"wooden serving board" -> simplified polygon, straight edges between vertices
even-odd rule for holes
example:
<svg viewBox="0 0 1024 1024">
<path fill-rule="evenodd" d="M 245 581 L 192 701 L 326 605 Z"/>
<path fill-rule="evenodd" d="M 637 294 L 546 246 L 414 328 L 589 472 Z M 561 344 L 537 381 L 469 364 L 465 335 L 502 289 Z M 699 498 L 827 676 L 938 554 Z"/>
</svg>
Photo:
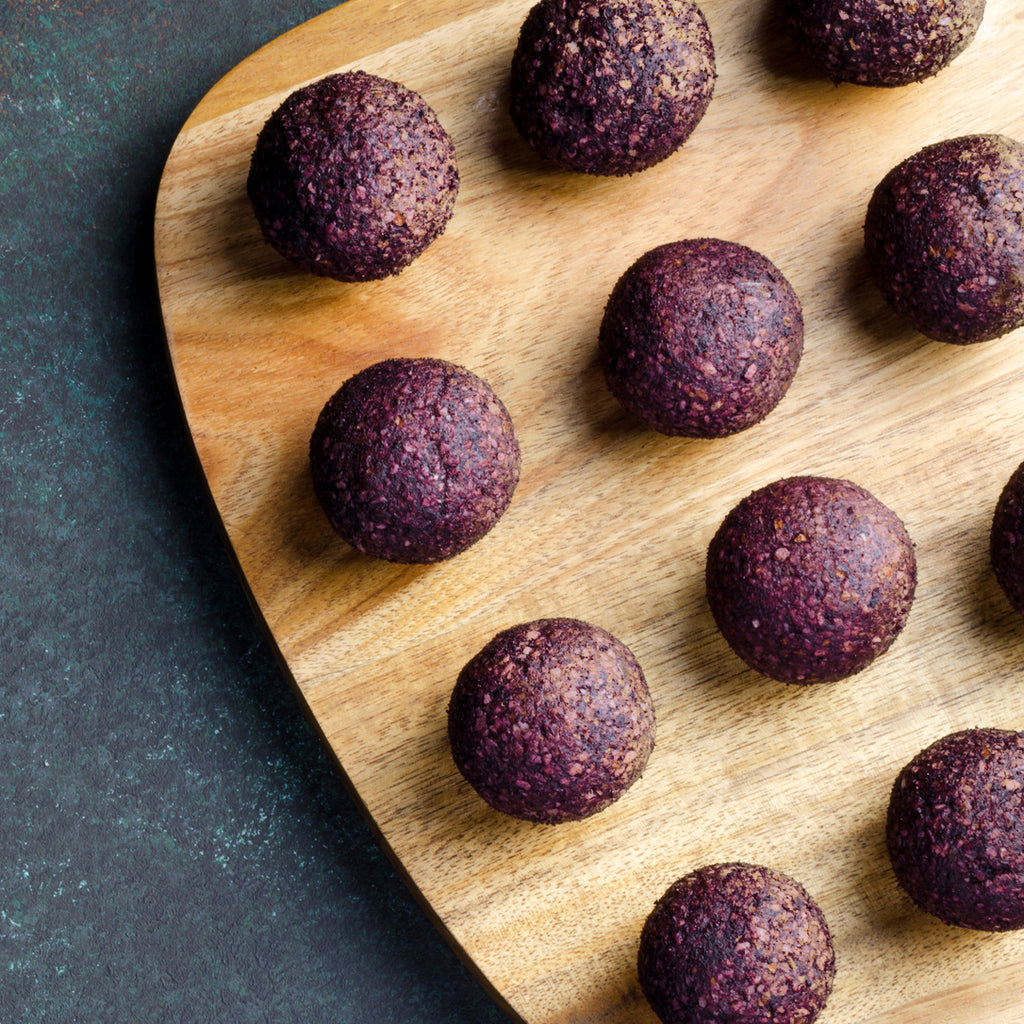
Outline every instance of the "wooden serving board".
<svg viewBox="0 0 1024 1024">
<path fill-rule="evenodd" d="M 718 85 L 707 116 L 679 154 L 633 179 L 588 179 L 543 165 L 518 138 L 506 115 L 508 62 L 530 0 L 351 0 L 261 49 L 215 85 L 184 126 L 166 165 L 155 216 L 156 258 L 168 342 L 186 419 L 240 571 L 289 675 L 381 839 L 446 934 L 513 1018 L 537 1024 L 654 1022 L 635 981 L 639 928 L 655 900 L 675 877 L 713 860 L 762 862 L 797 877 L 821 903 L 833 930 L 839 969 L 826 1024 L 1018 1023 L 1024 1010 L 1024 935 L 986 935 L 948 928 L 917 911 L 895 885 L 885 854 L 882 823 L 893 776 L 916 751 L 950 730 L 972 726 L 1024 727 L 1024 626 L 1000 593 L 987 566 L 988 523 L 1000 488 L 1024 456 L 1024 336 L 964 348 L 928 341 L 905 328 L 883 304 L 867 276 L 860 249 L 864 209 L 874 185 L 890 167 L 926 143 L 973 131 L 1024 137 L 1024 9 L 1017 0 L 991 0 L 980 35 L 956 63 L 930 82 L 893 91 L 831 86 L 794 58 L 770 0 L 704 0 L 718 56 Z M 831 686 L 788 688 L 747 671 L 716 632 L 702 592 L 705 546 L 727 510 L 753 488 L 795 472 L 848 477 L 899 512 L 917 545 L 920 587 L 907 627 L 890 652 L 859 676 Z M 308 482 L 307 441 L 320 406 L 348 375 L 379 358 L 398 354 L 452 358 L 488 379 L 510 408 L 523 446 L 523 475 L 510 510 L 489 536 L 455 560 L 431 567 L 401 567 L 360 557 L 331 533 Z M 350 286 L 302 275 L 263 244 L 243 191 L 249 157 L 262 122 L 291 89 L 336 70 L 357 68 L 394 78 L 422 93 L 454 137 L 463 181 L 447 232 L 405 273 L 384 282 Z M 658 713 L 658 742 L 644 778 L 611 808 L 583 823 L 541 828 L 504 818 L 486 807 L 456 774 L 446 747 L 446 702 L 459 669 L 501 627 L 550 614 L 575 616 L 606 627 L 634 649 L 647 674 Z M 792 390 L 765 423 L 732 438 L 707 442 L 664 438 L 642 429 L 621 412 L 604 388 L 594 351 L 603 304 L 618 275 L 648 247 L 708 234 L 748 244 L 774 260 L 804 300 L 806 351 Z"/>
</svg>

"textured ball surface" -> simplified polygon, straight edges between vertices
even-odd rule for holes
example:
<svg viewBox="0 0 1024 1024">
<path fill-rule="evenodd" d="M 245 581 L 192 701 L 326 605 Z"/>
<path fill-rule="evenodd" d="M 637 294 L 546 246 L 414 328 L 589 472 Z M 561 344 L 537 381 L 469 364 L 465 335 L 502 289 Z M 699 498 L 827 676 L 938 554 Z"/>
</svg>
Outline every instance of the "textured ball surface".
<svg viewBox="0 0 1024 1024">
<path fill-rule="evenodd" d="M 778 681 L 804 684 L 836 681 L 861 671 L 889 648 L 908 618 L 916 587 L 916 563 L 913 546 L 902 521 L 890 509 L 864 489 L 848 481 L 821 477 L 790 477 L 753 492 L 730 511 L 709 544 L 706 567 L 706 592 L 714 619 L 729 645 L 749 666 Z"/>
<path fill-rule="evenodd" d="M 638 958 L 638 974 L 642 992 L 663 1024 L 812 1024 L 825 1005 L 833 987 L 835 958 L 830 932 L 822 911 L 802 886 L 787 876 L 764 867 L 739 863 L 707 865 L 675 882 L 658 901 L 642 929 Z"/>
<path fill-rule="evenodd" d="M 281 255 L 310 273 L 352 283 L 379 279 L 401 272 L 443 232 L 453 212 L 460 181 L 453 142 L 421 95 L 397 83 L 358 71 L 328 76 L 291 94 L 273 113 L 260 131 L 250 164 L 246 190 L 264 237 Z"/>
<path fill-rule="evenodd" d="M 575 0 L 541 0 L 529 12 L 521 28 L 511 67 L 511 117 L 517 129 L 538 154 L 567 170 L 596 175 L 626 175 L 641 171 L 665 159 L 684 143 L 703 116 L 712 97 L 715 80 L 714 48 L 704 15 L 692 0 Z"/>
<path fill-rule="evenodd" d="M 934 340 L 962 344 L 990 341 L 1024 324 L 1024 146 L 1013 140 L 999 135 L 973 135 L 930 144 L 892 169 L 876 187 L 868 206 L 864 232 L 865 249 L 872 275 L 887 302 L 918 331 Z"/>
<path fill-rule="evenodd" d="M 934 75 L 951 63 L 972 41 L 981 23 L 985 8 L 985 0 L 922 0 L 883 2 L 876 0 L 786 0 L 787 16 L 796 38 L 807 57 L 822 68 L 833 81 L 885 87 L 896 87 L 923 80 Z"/>
<path fill-rule="evenodd" d="M 949 925 L 994 932 L 1024 928 L 1024 734 L 1000 729 L 972 729 L 947 735 L 915 756 L 897 776 L 891 794 L 887 820 L 887 842 L 893 869 L 899 884 L 921 908 Z"/>
<path fill-rule="evenodd" d="M 990 534 L 990 560 L 996 579 L 1011 604 L 1018 613 L 1024 616 L 1024 462 L 1013 473 L 1001 492 L 994 511 Z"/>
<path fill-rule="evenodd" d="M 553 824 L 586 818 L 613 803 L 641 776 L 655 743 L 655 713 L 642 669 L 629 648 L 603 629 L 574 619 L 554 618 L 519 624 L 498 634 L 461 670 L 448 707 L 448 732 L 453 759 L 462 775 L 489 805 L 511 816 L 533 822 Z"/>
<path fill-rule="evenodd" d="M 667 435 L 710 438 L 731 435 L 761 421 L 781 400 L 796 373 L 803 350 L 803 322 L 800 302 L 785 277 L 765 256 L 736 243 L 706 238 L 669 243 L 645 253 L 620 277 L 608 301 L 600 330 L 599 355 L 609 389 L 627 410 L 651 428 Z"/>
<path fill-rule="evenodd" d="M 513 423 L 505 406 L 486 382 L 463 368 L 439 359 L 389 359 L 368 367 L 347 380 L 320 411 L 310 442 L 310 461 L 315 492 L 335 532 L 361 552 L 397 563 L 432 563 L 455 556 L 480 539 L 496 524 L 508 506 L 519 478 L 520 450 Z"/>
</svg>

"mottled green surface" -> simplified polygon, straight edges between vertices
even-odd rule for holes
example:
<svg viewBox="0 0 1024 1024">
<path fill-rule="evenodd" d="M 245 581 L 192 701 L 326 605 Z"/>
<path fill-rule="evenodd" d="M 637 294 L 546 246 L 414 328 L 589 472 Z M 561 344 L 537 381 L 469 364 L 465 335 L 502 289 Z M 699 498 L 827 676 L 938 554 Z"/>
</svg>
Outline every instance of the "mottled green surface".
<svg viewBox="0 0 1024 1024">
<path fill-rule="evenodd" d="M 443 942 L 383 857 L 305 723 L 253 620 L 220 542 L 188 446 L 166 364 L 152 266 L 152 214 L 161 167 L 182 121 L 217 79 L 252 50 L 332 4 L 229 0 L 143 0 L 107 6 L 87 0 L 0 0 L 0 779 L 0 1020 L 5 1024 L 65 1022 L 484 1022 L 504 1019 Z"/>
</svg>

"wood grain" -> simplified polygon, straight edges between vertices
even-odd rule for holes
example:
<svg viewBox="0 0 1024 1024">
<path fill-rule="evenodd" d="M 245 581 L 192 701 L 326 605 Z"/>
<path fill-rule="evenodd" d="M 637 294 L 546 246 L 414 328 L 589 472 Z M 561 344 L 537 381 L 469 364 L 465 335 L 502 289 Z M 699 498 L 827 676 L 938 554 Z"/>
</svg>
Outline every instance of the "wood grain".
<svg viewBox="0 0 1024 1024">
<path fill-rule="evenodd" d="M 185 124 L 167 162 L 156 211 L 156 257 L 167 338 L 185 416 L 239 569 L 297 691 L 387 847 L 444 930 L 513 1017 L 535 1024 L 653 1022 L 634 979 L 638 930 L 654 901 L 674 878 L 710 860 L 739 859 L 767 864 L 799 878 L 822 904 L 835 936 L 839 976 L 823 1022 L 1007 1022 L 1020 1020 L 1024 938 L 950 930 L 916 911 L 893 883 L 881 832 L 891 779 L 918 749 L 955 727 L 1024 727 L 1024 627 L 1001 596 L 987 565 L 988 526 L 999 489 L 1024 456 L 1024 350 L 1020 334 L 964 349 L 915 336 L 885 308 L 864 272 L 859 231 L 872 187 L 891 166 L 928 142 L 977 130 L 1024 137 L 1024 8 L 1012 0 L 991 0 L 978 38 L 955 64 L 930 82 L 894 91 L 831 86 L 794 59 L 770 0 L 704 0 L 720 71 L 710 111 L 685 147 L 665 163 L 627 180 L 586 179 L 543 166 L 518 139 L 505 114 L 508 59 L 529 2 L 352 0 L 260 50 L 219 82 Z M 917 545 L 920 583 L 909 625 L 889 653 L 863 674 L 832 686 L 790 689 L 746 671 L 717 634 L 703 598 L 705 546 L 727 509 L 756 486 L 796 472 L 849 477 L 899 512 Z M 332 535 L 309 487 L 305 446 L 321 404 L 357 368 L 394 353 L 452 358 L 488 379 L 512 411 L 524 450 L 523 476 L 510 511 L 488 537 L 451 563 L 400 568 L 358 556 Z M 424 94 L 455 139 L 463 179 L 448 231 L 402 276 L 372 285 L 341 285 L 295 272 L 262 243 L 243 190 L 248 161 L 260 124 L 292 88 L 345 67 L 391 76 Z M 541 615 L 573 615 L 602 625 L 631 646 L 645 668 L 658 712 L 659 740 L 644 778 L 615 806 L 584 823 L 546 828 L 509 821 L 486 808 L 457 776 L 446 750 L 444 709 L 458 669 L 500 628 Z M 624 268 L 653 244 L 707 234 L 743 242 L 775 260 L 802 297 L 807 327 L 804 361 L 787 398 L 763 424 L 733 438 L 709 442 L 667 439 L 640 429 L 609 398 L 595 360 L 596 333 L 606 296 Z"/>
</svg>

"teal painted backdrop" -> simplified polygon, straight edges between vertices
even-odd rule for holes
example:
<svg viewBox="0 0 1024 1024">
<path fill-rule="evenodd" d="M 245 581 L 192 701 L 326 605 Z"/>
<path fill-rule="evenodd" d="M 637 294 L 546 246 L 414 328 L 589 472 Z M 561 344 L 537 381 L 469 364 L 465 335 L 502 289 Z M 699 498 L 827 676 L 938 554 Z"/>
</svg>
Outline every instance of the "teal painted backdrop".
<svg viewBox="0 0 1024 1024">
<path fill-rule="evenodd" d="M 250 614 L 219 539 L 185 435 L 166 362 L 152 263 L 152 217 L 160 173 L 179 126 L 213 83 L 254 49 L 333 4 L 202 0 L 0 0 L 0 1024 L 377 1022 L 484 1024 L 505 1019 L 451 952 L 381 854 L 301 715 Z"/>
</svg>

